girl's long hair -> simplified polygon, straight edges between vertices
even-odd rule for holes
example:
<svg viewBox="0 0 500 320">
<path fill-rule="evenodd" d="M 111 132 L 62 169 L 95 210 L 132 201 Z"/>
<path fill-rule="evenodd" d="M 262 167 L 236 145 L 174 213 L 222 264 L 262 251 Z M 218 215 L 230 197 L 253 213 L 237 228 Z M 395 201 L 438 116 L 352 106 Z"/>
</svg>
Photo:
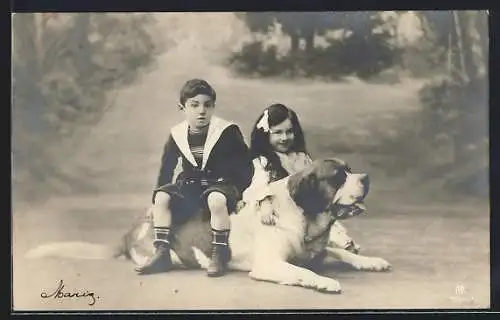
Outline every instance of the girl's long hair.
<svg viewBox="0 0 500 320">
<path fill-rule="evenodd" d="M 273 104 L 265 109 L 254 124 L 251 135 L 250 148 L 250 152 L 252 159 L 253 159 L 263 156 L 268 159 L 268 162 L 265 169 L 274 172 L 278 175 L 277 180 L 288 175 L 287 171 L 283 168 L 279 159 L 269 142 L 269 132 L 265 132 L 262 128 L 257 128 L 257 125 L 264 115 L 264 111 L 267 110 L 268 114 L 268 123 L 269 127 L 277 125 L 288 119 L 291 121 L 294 135 L 294 143 L 292 146 L 290 151 L 295 152 L 303 152 L 308 154 L 306 147 L 304 134 L 297 115 L 294 111 L 282 104 Z"/>
</svg>

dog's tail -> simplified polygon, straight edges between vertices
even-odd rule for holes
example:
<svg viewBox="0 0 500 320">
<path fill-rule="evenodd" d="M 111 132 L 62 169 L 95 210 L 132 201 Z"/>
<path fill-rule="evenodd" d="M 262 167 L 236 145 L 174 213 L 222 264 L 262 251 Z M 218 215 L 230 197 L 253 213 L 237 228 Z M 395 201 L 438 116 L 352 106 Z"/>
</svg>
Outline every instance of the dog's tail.
<svg viewBox="0 0 500 320">
<path fill-rule="evenodd" d="M 74 242 L 56 242 L 43 244 L 36 247 L 26 253 L 25 257 L 29 259 L 37 259 L 49 257 L 80 259 L 107 260 L 117 258 L 124 254 L 120 247 L 115 247 L 93 243 L 72 241 Z"/>
</svg>

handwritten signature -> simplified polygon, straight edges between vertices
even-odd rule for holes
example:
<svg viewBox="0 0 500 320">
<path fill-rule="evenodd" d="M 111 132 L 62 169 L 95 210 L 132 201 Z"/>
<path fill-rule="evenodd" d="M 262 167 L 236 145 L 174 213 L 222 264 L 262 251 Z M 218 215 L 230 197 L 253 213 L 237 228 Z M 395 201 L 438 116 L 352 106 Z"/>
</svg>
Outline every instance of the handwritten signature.
<svg viewBox="0 0 500 320">
<path fill-rule="evenodd" d="M 43 292 L 40 294 L 41 298 L 52 298 L 56 299 L 75 298 L 83 298 L 88 297 L 90 301 L 88 305 L 92 306 L 96 303 L 96 299 L 100 298 L 94 294 L 96 293 L 85 290 L 86 291 L 79 290 L 71 292 L 64 292 L 65 285 L 62 279 L 61 281 L 60 279 L 57 289 L 51 293 Z"/>
</svg>

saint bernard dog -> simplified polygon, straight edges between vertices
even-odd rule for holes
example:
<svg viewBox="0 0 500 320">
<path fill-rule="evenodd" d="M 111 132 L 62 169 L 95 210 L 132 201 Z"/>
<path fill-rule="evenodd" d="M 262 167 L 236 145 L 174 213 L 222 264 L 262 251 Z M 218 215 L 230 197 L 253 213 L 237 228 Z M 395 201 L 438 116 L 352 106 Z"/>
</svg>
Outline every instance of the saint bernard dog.
<svg viewBox="0 0 500 320">
<path fill-rule="evenodd" d="M 277 216 L 275 223 L 271 225 L 262 224 L 259 216 L 251 205 L 247 205 L 231 216 L 231 230 L 229 242 L 232 253 L 229 269 L 248 272 L 251 279 L 315 289 L 322 292 L 338 293 L 342 290 L 339 282 L 332 278 L 320 275 L 312 271 L 314 265 L 321 265 L 326 258 L 332 258 L 351 265 L 357 270 L 386 271 L 391 269 L 391 265 L 382 258 L 364 256 L 347 251 L 340 244 L 343 232 L 331 227 L 336 221 L 367 213 L 363 201 L 369 190 L 369 180 L 366 174 L 352 173 L 346 163 L 337 159 L 317 160 L 305 169 L 295 174 L 271 184 L 273 206 Z M 30 251 L 27 256 L 31 258 L 54 256 L 58 257 L 100 259 L 125 257 L 137 264 L 142 264 L 153 252 L 153 226 L 150 209 L 148 214 L 142 216 L 123 237 L 118 246 L 111 248 L 102 245 L 79 242 L 54 243 L 42 245 Z M 171 253 L 173 264 L 181 268 L 204 268 L 208 266 L 211 240 L 210 223 L 206 213 L 201 212 L 190 217 L 172 229 L 173 238 Z"/>
</svg>

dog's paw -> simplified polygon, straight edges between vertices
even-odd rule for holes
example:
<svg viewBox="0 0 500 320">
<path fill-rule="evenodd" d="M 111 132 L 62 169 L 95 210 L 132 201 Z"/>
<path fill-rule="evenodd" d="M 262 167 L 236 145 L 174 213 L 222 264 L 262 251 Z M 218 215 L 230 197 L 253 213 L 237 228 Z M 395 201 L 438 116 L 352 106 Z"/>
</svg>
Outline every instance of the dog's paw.
<svg viewBox="0 0 500 320">
<path fill-rule="evenodd" d="M 355 269 L 362 271 L 388 271 L 392 269 L 392 267 L 389 262 L 388 262 L 384 259 L 377 257 L 360 257 L 360 259 L 355 259 L 357 260 L 352 264 Z"/>
<path fill-rule="evenodd" d="M 198 263 L 202 269 L 207 269 L 210 262 L 210 260 L 201 250 L 196 247 L 191 247 L 192 250 L 195 258 Z"/>
<path fill-rule="evenodd" d="M 325 277 L 319 277 L 316 282 L 315 289 L 321 292 L 328 293 L 341 293 L 341 288 L 340 283 L 336 280 L 331 278 Z"/>
</svg>

